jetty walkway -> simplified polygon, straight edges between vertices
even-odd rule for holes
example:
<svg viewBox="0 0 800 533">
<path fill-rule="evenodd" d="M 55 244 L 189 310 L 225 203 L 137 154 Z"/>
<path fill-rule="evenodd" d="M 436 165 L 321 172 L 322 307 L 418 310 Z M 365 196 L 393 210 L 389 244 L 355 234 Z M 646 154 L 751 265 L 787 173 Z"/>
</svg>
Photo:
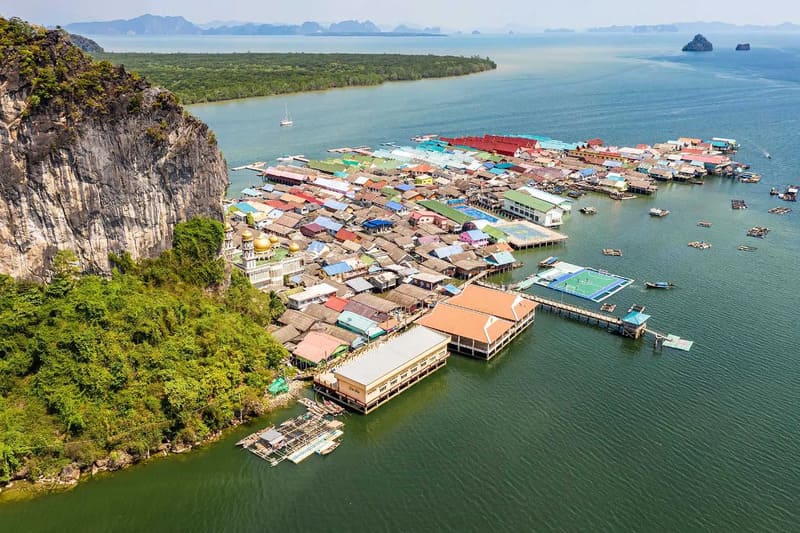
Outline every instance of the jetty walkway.
<svg viewBox="0 0 800 533">
<path fill-rule="evenodd" d="M 546 311 L 575 320 L 606 329 L 607 331 L 627 337 L 638 338 L 646 334 L 652 335 L 657 342 L 661 339 L 669 337 L 667 335 L 647 327 L 646 324 L 634 326 L 626 322 L 620 317 L 570 304 L 536 295 L 523 292 L 481 280 L 476 280 L 475 283 L 518 295 L 523 298 L 536 302 L 541 310 Z"/>
</svg>

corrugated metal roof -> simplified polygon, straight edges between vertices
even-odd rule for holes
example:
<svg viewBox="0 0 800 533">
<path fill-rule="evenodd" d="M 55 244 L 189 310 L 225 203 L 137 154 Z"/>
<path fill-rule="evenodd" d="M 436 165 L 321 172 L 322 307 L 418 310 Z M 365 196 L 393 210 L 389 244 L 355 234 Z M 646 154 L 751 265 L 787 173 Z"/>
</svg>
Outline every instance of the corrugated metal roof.
<svg viewBox="0 0 800 533">
<path fill-rule="evenodd" d="M 525 193 L 513 190 L 504 192 L 504 198 L 541 212 L 545 212 L 558 207 L 551 203 L 541 199 L 533 197 Z"/>
<path fill-rule="evenodd" d="M 371 291 L 373 288 L 372 284 L 362 277 L 359 277 L 348 280 L 344 283 L 358 293 L 361 292 Z"/>
<path fill-rule="evenodd" d="M 377 323 L 367 318 L 349 311 L 343 311 L 340 315 L 337 323 L 346 328 L 369 337 L 370 338 L 374 338 L 386 333 L 378 327 Z"/>
<path fill-rule="evenodd" d="M 336 263 L 322 267 L 323 270 L 327 275 L 332 276 L 349 272 L 351 272 L 353 269 L 350 264 L 344 262 Z"/>
<path fill-rule="evenodd" d="M 422 326 L 417 326 L 388 340 L 360 356 L 344 364 L 335 370 L 335 374 L 364 385 L 365 387 L 389 375 L 395 370 L 401 368 L 419 355 L 449 341 L 449 336 Z"/>
</svg>

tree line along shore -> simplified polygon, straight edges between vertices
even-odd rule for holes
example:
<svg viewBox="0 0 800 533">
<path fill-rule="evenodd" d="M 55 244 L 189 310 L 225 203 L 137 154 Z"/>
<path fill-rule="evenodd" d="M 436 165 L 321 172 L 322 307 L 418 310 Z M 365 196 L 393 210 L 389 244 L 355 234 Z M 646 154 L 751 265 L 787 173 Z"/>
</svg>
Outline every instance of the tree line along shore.
<svg viewBox="0 0 800 533">
<path fill-rule="evenodd" d="M 156 84 L 174 92 L 184 104 L 208 102 L 357 86 L 371 86 L 390 81 L 405 81 L 466 75 L 496 69 L 496 63 L 489 58 L 456 56 L 381 54 L 255 53 L 94 53 L 94 58 L 120 65 L 145 77 Z"/>
<path fill-rule="evenodd" d="M 264 328 L 285 310 L 277 296 L 260 292 L 237 270 L 226 272 L 224 263 L 217 255 L 223 240 L 223 224 L 210 219 L 193 219 L 175 226 L 173 247 L 157 258 L 134 261 L 127 254 L 111 257 L 116 269 L 111 277 L 79 274 L 75 254 L 65 250 L 56 257 L 52 282 L 46 284 L 18 281 L 0 274 L 0 490 L 11 480 L 73 482 L 81 470 L 117 469 L 161 451 L 178 450 L 210 438 L 239 419 L 263 413 L 268 408 L 264 388 L 280 373 L 280 363 L 289 354 Z"/>
</svg>

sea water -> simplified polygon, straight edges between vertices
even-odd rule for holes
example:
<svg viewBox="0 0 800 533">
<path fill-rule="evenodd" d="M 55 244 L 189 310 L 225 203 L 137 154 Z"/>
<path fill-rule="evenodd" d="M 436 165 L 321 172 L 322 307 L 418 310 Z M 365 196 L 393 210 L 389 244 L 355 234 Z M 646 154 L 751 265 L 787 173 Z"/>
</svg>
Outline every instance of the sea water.
<svg viewBox="0 0 800 533">
<path fill-rule="evenodd" d="M 655 351 L 650 340 L 626 340 L 598 329 L 539 312 L 535 324 L 490 363 L 452 356 L 445 368 L 367 417 L 347 415 L 343 444 L 331 456 L 275 467 L 232 445 L 255 427 L 237 429 L 217 443 L 190 454 L 167 458 L 83 483 L 71 492 L 0 506 L 0 531 L 460 531 L 533 530 L 796 531 L 800 522 L 800 378 L 797 281 L 800 240 L 797 212 L 774 217 L 766 209 L 782 203 L 767 194 L 770 188 L 798 182 L 797 130 L 800 111 L 800 37 L 791 34 L 707 35 L 717 49 L 711 54 L 680 54 L 689 35 L 550 35 L 423 38 L 98 38 L 111 50 L 194 51 L 313 51 L 443 53 L 489 56 L 498 61 L 498 70 L 472 76 L 192 106 L 191 111 L 212 126 L 231 167 L 292 153 L 323 158 L 326 148 L 405 141 L 417 134 L 537 133 L 572 142 L 599 136 L 610 144 L 654 143 L 682 136 L 737 138 L 744 146 L 736 156 L 764 176 L 758 185 L 711 177 L 704 186 L 661 184 L 657 195 L 619 203 L 593 194 L 578 200 L 562 231 L 571 237 L 563 247 L 516 253 L 527 265 L 498 281 L 521 280 L 548 254 L 637 280 L 610 300 L 622 312 L 634 303 L 645 305 L 653 328 L 695 341 L 691 352 Z M 231 195 L 258 180 L 253 173 L 231 172 Z M 744 236 L 755 224 L 773 228 L 765 240 Z M 676 283 L 672 291 L 645 290 L 645 280 Z M 257 422 L 262 426 L 300 412 L 297 406 Z M 290 109 L 295 127 L 279 128 L 285 105 Z M 699 251 L 685 245 L 692 240 L 710 241 L 714 248 Z M 598 305 L 535 288 L 547 296 L 585 305 Z M 731 198 L 745 198 L 751 209 L 731 211 Z M 577 212 L 582 205 L 595 205 L 599 214 L 587 218 Z M 650 207 L 670 209 L 667 218 L 648 217 Z M 732 52 L 736 42 L 751 42 L 752 52 Z M 623 257 L 602 256 L 605 247 L 623 249 Z M 738 252 L 740 243 L 758 247 L 756 253 Z M 710 229 L 696 226 L 699 219 L 714 222 Z"/>
</svg>

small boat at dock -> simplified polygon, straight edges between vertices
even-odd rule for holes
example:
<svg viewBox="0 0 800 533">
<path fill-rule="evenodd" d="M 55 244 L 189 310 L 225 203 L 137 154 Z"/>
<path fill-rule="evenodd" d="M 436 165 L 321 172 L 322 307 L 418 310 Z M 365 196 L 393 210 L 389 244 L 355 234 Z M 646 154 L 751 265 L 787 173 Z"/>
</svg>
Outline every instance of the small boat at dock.
<svg viewBox="0 0 800 533">
<path fill-rule="evenodd" d="M 756 183 L 760 182 L 761 178 L 759 174 L 748 172 L 744 172 L 739 175 L 738 181 L 742 183 Z"/>
<path fill-rule="evenodd" d="M 658 281 L 660 282 L 645 282 L 645 288 L 662 289 L 671 289 L 676 286 L 671 282 Z"/>
<path fill-rule="evenodd" d="M 546 268 L 550 267 L 554 264 L 559 260 L 557 256 L 549 256 L 538 263 L 538 266 L 542 268 Z"/>
<path fill-rule="evenodd" d="M 333 452 L 341 443 L 340 441 L 330 440 L 329 442 L 317 450 L 317 453 L 322 456 L 325 456 Z"/>
<path fill-rule="evenodd" d="M 616 307 L 616 304 L 607 303 L 603 303 L 600 308 L 601 311 L 610 313 L 615 311 Z"/>
<path fill-rule="evenodd" d="M 651 208 L 649 211 L 649 215 L 653 217 L 662 217 L 667 216 L 670 212 L 669 210 L 658 208 Z"/>
</svg>

